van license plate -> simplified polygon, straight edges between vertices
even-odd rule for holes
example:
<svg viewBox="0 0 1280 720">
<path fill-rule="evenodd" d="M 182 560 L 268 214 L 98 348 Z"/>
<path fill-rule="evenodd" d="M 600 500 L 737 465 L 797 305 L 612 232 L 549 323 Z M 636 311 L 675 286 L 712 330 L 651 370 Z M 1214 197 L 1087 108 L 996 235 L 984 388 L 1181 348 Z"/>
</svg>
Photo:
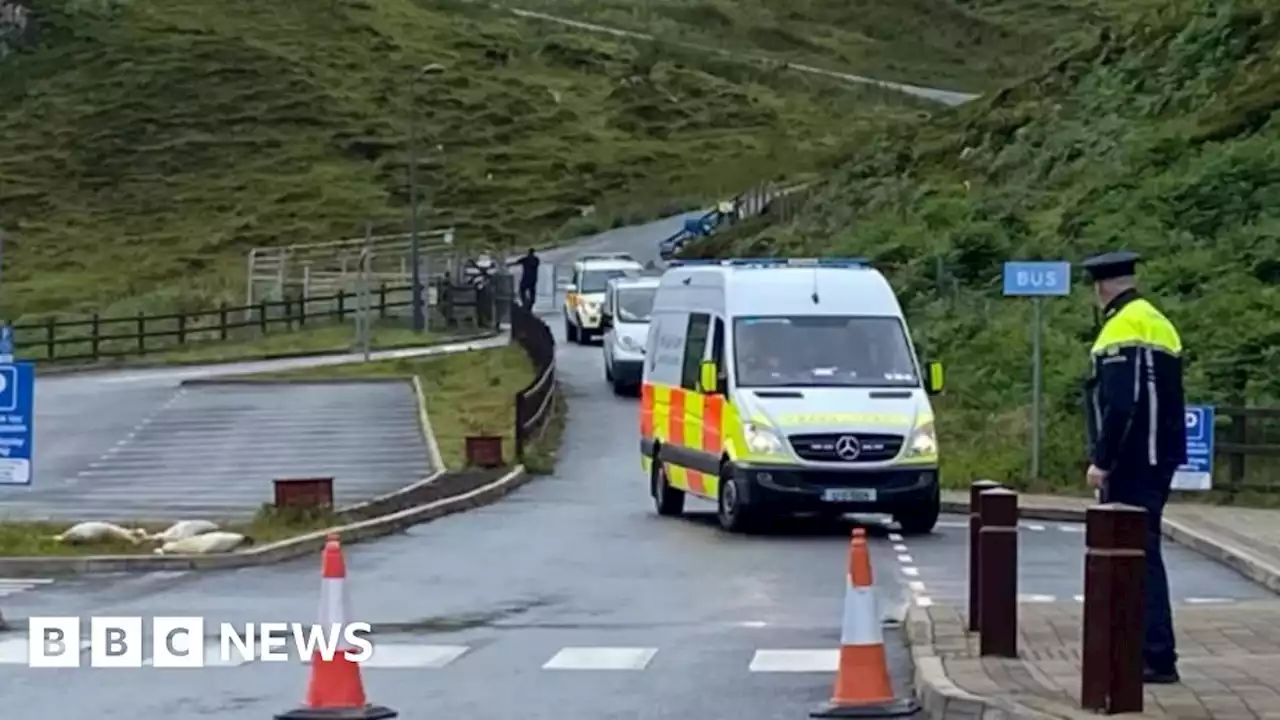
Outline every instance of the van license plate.
<svg viewBox="0 0 1280 720">
<path fill-rule="evenodd" d="M 876 501 L 877 495 L 876 490 L 872 489 L 827 489 L 823 491 L 822 499 L 827 502 L 872 502 Z"/>
</svg>

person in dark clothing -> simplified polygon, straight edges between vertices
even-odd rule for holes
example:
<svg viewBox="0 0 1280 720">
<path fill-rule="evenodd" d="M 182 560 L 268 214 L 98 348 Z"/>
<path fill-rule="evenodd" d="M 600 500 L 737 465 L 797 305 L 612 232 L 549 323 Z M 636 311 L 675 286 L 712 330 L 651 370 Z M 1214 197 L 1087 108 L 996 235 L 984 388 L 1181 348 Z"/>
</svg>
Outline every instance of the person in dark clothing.
<svg viewBox="0 0 1280 720">
<path fill-rule="evenodd" d="M 1094 284 L 1096 299 L 1102 311 L 1102 326 L 1091 351 L 1092 371 L 1087 390 L 1090 463 L 1086 478 L 1089 485 L 1099 490 L 1100 500 L 1145 508 L 1147 515 L 1144 662 L 1144 682 L 1162 684 L 1179 683 L 1168 583 L 1161 548 L 1161 521 L 1176 470 L 1187 461 L 1181 337 L 1172 323 L 1137 291 L 1135 278 L 1138 255 L 1126 251 L 1092 257 L 1083 264 Z"/>
<path fill-rule="evenodd" d="M 533 307 L 536 296 L 536 289 L 540 264 L 540 260 L 537 256 L 534 249 L 530 248 L 525 256 L 518 261 L 521 268 L 521 275 L 519 287 L 520 303 L 527 311 Z"/>
</svg>

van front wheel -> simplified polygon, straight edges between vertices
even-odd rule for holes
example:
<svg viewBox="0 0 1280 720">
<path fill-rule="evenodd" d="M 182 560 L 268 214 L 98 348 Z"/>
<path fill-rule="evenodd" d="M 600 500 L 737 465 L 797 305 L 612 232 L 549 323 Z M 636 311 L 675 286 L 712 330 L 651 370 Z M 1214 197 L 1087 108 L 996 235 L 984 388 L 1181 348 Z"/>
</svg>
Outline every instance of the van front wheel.
<svg viewBox="0 0 1280 720">
<path fill-rule="evenodd" d="M 918 535 L 929 534 L 935 528 L 940 512 L 940 492 L 936 487 L 931 493 L 909 508 L 894 512 L 894 520 L 899 524 L 904 535 Z"/>
<path fill-rule="evenodd" d="M 730 467 L 727 465 L 722 468 L 717 500 L 717 517 L 722 530 L 735 533 L 749 533 L 758 527 L 758 510 L 748 503 L 743 488 L 744 481 L 733 474 Z"/>
</svg>

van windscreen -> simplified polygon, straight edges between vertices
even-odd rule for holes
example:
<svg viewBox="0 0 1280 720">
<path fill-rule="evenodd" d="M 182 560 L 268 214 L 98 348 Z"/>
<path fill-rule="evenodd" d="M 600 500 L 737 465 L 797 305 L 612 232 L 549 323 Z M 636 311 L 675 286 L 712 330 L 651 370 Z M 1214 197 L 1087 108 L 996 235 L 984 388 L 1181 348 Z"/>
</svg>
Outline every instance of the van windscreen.
<svg viewBox="0 0 1280 720">
<path fill-rule="evenodd" d="M 841 316 L 762 316 L 735 318 L 733 339 L 736 381 L 742 387 L 836 386 L 861 387 L 919 387 L 919 381 L 902 321 L 894 317 Z"/>
</svg>

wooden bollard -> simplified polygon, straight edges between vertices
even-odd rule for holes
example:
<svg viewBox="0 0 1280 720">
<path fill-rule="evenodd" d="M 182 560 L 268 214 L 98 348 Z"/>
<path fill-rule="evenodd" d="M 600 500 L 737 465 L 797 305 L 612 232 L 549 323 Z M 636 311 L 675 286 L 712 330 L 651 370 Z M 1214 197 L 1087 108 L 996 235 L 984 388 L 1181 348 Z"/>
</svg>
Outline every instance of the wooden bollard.
<svg viewBox="0 0 1280 720">
<path fill-rule="evenodd" d="M 981 527 L 979 531 L 980 575 L 979 620 L 981 628 L 979 647 L 981 656 L 1017 658 L 1017 641 L 1018 499 L 1017 492 L 1002 488 L 983 491 L 980 495 L 980 511 Z"/>
<path fill-rule="evenodd" d="M 981 521 L 980 508 L 980 496 L 982 492 L 1001 487 L 997 482 L 990 480 L 979 480 L 971 483 L 969 501 L 969 550 L 968 601 L 968 628 L 971 633 L 980 631 L 980 554 L 979 549 Z"/>
<path fill-rule="evenodd" d="M 1145 577 L 1146 511 L 1138 507 L 1113 503 L 1090 507 L 1086 513 L 1086 557 L 1085 561 L 1081 698 L 1081 708 L 1107 714 L 1143 712 L 1143 646 L 1145 599 Z"/>
</svg>

